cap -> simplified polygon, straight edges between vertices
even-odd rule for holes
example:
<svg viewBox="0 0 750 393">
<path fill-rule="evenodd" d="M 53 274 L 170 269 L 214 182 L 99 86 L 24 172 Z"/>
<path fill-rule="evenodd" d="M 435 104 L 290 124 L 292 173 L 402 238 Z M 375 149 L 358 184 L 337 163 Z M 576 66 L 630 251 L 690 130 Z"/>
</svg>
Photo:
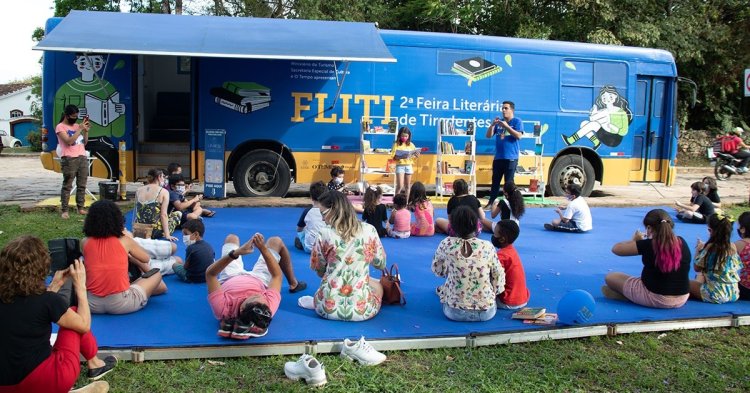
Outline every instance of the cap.
<svg viewBox="0 0 750 393">
<path fill-rule="evenodd" d="M 735 134 L 742 134 L 744 131 L 742 127 L 735 127 L 737 128 L 733 128 L 735 129 L 733 130 Z"/>
</svg>

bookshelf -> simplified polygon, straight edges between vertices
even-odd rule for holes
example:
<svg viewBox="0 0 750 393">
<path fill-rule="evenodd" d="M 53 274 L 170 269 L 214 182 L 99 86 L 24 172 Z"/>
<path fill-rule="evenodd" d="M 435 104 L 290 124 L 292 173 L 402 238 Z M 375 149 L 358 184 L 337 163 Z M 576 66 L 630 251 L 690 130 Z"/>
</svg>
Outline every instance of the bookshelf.
<svg viewBox="0 0 750 393">
<path fill-rule="evenodd" d="M 527 170 L 517 173 L 517 175 L 529 177 L 529 186 L 522 189 L 523 196 L 529 196 L 538 197 L 544 199 L 545 185 L 544 181 L 543 158 L 543 147 L 541 132 L 541 126 L 537 121 L 533 125 L 533 134 L 524 133 L 524 139 L 533 139 L 534 143 L 534 148 L 533 152 L 529 151 L 524 152 L 532 153 L 534 160 L 534 167 L 528 168 Z"/>
<path fill-rule="evenodd" d="M 393 195 L 396 186 L 395 165 L 389 165 L 392 154 L 391 149 L 397 137 L 398 122 L 396 117 L 370 116 L 361 118 L 360 127 L 360 181 L 364 184 L 377 184 L 390 183 L 392 187 L 393 191 L 383 190 L 385 195 Z"/>
<path fill-rule="evenodd" d="M 470 194 L 476 194 L 476 131 L 473 123 L 469 123 L 466 130 L 457 128 L 452 120 L 442 119 L 438 122 L 437 131 L 437 153 L 436 196 L 441 197 L 453 195 L 452 182 L 458 178 L 463 178 L 468 182 Z"/>
</svg>

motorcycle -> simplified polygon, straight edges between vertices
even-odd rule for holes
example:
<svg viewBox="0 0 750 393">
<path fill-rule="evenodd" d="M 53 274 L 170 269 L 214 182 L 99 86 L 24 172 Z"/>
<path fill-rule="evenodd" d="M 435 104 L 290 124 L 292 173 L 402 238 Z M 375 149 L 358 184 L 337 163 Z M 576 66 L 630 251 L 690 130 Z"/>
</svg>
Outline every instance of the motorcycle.
<svg viewBox="0 0 750 393">
<path fill-rule="evenodd" d="M 727 153 L 719 152 L 715 152 L 716 162 L 715 161 L 714 173 L 717 180 L 727 180 L 733 175 L 743 175 L 747 172 L 738 171 L 738 167 L 742 160 L 736 158 L 732 155 Z"/>
</svg>

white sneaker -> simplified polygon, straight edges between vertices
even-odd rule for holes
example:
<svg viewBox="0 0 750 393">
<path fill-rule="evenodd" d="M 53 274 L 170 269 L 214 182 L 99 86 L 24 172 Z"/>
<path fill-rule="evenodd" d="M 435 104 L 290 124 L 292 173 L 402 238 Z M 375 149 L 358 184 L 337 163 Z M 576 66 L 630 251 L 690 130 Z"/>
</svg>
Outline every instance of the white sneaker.
<svg viewBox="0 0 750 393">
<path fill-rule="evenodd" d="M 327 379 L 323 365 L 312 356 L 308 354 L 304 354 L 295 362 L 286 362 L 284 368 L 285 375 L 290 379 L 296 381 L 303 378 L 307 384 L 314 387 L 323 385 L 327 383 Z"/>
<path fill-rule="evenodd" d="M 383 354 L 375 350 L 370 344 L 365 341 L 364 337 L 361 337 L 358 341 L 353 342 L 348 339 L 344 339 L 343 345 L 340 356 L 351 361 L 357 360 L 360 364 L 371 366 L 377 365 L 386 360 L 386 355 Z"/>
</svg>

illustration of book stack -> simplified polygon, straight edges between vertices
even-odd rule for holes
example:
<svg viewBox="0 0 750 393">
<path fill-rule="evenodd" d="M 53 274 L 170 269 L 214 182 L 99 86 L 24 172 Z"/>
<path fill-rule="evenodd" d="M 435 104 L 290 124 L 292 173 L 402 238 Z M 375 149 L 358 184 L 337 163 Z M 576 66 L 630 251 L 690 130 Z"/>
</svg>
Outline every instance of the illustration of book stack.
<svg viewBox="0 0 750 393">
<path fill-rule="evenodd" d="M 454 62 L 451 70 L 457 74 L 467 78 L 469 87 L 474 82 L 489 77 L 502 71 L 501 67 L 480 57 L 470 58 L 461 60 Z"/>
<path fill-rule="evenodd" d="M 210 89 L 210 93 L 215 97 L 215 103 L 244 114 L 253 112 L 269 106 L 271 101 L 270 89 L 264 86 L 254 82 L 226 82 L 220 87 L 215 87 Z"/>
</svg>

